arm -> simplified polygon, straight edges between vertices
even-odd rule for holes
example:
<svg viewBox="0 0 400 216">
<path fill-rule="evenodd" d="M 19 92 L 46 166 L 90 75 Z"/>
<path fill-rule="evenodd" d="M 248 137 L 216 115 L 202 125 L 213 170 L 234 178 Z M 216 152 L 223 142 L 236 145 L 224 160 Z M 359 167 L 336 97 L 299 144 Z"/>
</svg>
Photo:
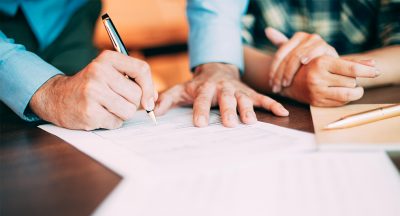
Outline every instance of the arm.
<svg viewBox="0 0 400 216">
<path fill-rule="evenodd" d="M 187 6 L 187 15 L 190 27 L 190 31 L 188 41 L 189 48 L 190 66 L 192 70 L 202 64 L 214 62 L 233 64 L 241 71 L 243 71 L 243 60 L 241 36 L 241 19 L 247 8 L 248 0 L 189 0 Z"/>
<path fill-rule="evenodd" d="M 381 75 L 373 79 L 367 78 L 357 78 L 358 84 L 365 88 L 393 84 L 400 84 L 400 63 L 398 59 L 400 55 L 400 46 L 394 45 L 358 54 L 344 55 L 340 56 L 341 59 L 372 59 L 376 61 L 375 67 L 381 72 Z M 245 72 L 242 78 L 242 80 L 256 90 L 267 94 L 272 93 L 272 88 L 267 83 L 269 79 L 269 73 L 273 59 L 273 57 L 269 56 L 254 48 L 246 46 L 243 46 L 244 59 L 245 65 Z"/>
<path fill-rule="evenodd" d="M 317 106 L 337 106 L 342 105 L 354 100 L 361 98 L 363 94 L 363 88 L 357 85 L 355 77 L 364 77 L 373 78 L 377 77 L 376 70 L 373 61 L 350 60 L 348 61 L 328 56 L 317 57 L 306 65 L 301 66 L 295 77 L 291 86 L 285 88 L 278 94 L 296 100 L 300 102 Z M 243 81 L 258 91 L 264 93 L 272 93 L 271 87 L 267 83 L 273 58 L 262 53 L 254 48 L 244 47 L 245 72 L 242 77 Z"/>
<path fill-rule="evenodd" d="M 372 59 L 376 61 L 376 65 L 377 69 L 381 72 L 380 76 L 374 79 L 358 78 L 358 84 L 365 88 L 370 88 L 370 87 L 386 85 L 393 84 L 400 84 L 400 63 L 399 59 L 400 53 L 400 45 L 394 45 L 385 47 L 376 49 L 363 53 L 353 54 L 340 56 L 340 58 L 345 59 Z"/>
<path fill-rule="evenodd" d="M 39 118 L 33 113 L 28 111 L 27 107 L 29 102 L 36 91 L 47 81 L 54 76 L 63 73 L 47 63 L 34 54 L 25 50 L 25 47 L 21 45 L 15 44 L 13 40 L 7 38 L 0 30 L 0 99 L 24 120 L 30 121 L 39 120 Z"/>
<path fill-rule="evenodd" d="M 284 109 L 282 105 L 268 97 L 257 93 L 240 81 L 240 71 L 243 71 L 243 67 L 241 35 L 241 18 L 247 7 L 248 0 L 193 0 L 188 1 L 187 12 L 190 26 L 189 45 L 189 49 L 191 69 L 194 70 L 194 78 L 185 83 L 178 85 L 161 94 L 154 111 L 156 115 L 163 115 L 169 108 L 177 106 L 193 106 L 194 111 L 193 116 L 193 121 L 196 126 L 203 127 L 208 125 L 210 108 L 214 106 L 219 106 L 223 124 L 228 127 L 236 127 L 238 124 L 237 112 L 239 112 L 242 122 L 246 124 L 251 124 L 255 123 L 257 119 L 253 107 L 261 107 L 271 111 L 278 116 L 286 116 L 290 113 Z"/>
<path fill-rule="evenodd" d="M 141 103 L 146 110 L 152 110 L 159 94 L 154 89 L 149 66 L 144 62 L 119 53 L 110 51 L 104 52 L 84 69 L 72 77 L 65 76 L 59 71 L 32 53 L 25 51 L 23 46 L 13 44 L 13 39 L 8 39 L 0 31 L 0 99 L 15 111 L 19 116 L 28 121 L 38 120 L 40 118 L 65 128 L 91 130 L 99 128 L 113 129 L 121 126 L 124 120 L 130 119 L 135 113 Z M 134 79 L 136 83 L 124 77 L 125 74 Z M 28 112 L 28 104 L 32 111 Z"/>
</svg>

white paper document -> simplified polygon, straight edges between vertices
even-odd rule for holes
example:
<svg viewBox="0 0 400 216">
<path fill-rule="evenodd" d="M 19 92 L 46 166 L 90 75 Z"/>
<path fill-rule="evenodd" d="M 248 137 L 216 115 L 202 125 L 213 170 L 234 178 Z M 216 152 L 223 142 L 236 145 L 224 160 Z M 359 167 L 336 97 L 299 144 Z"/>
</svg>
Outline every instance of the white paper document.
<svg viewBox="0 0 400 216">
<path fill-rule="evenodd" d="M 122 176 L 123 180 L 94 213 L 96 215 L 250 215 L 342 215 L 364 215 L 400 215 L 400 176 L 383 152 L 317 152 L 314 135 L 261 122 L 251 125 L 240 124 L 237 128 L 227 128 L 222 125 L 219 112 L 212 110 L 208 127 L 198 128 L 193 125 L 193 110 L 185 107 L 169 111 L 166 115 L 157 117 L 159 126 L 155 126 L 144 111 L 137 112 L 134 118 L 125 122 L 121 128 L 114 130 L 81 131 L 64 129 L 50 124 L 38 126 L 61 138 Z"/>
<path fill-rule="evenodd" d="M 117 164 L 121 157 L 143 161 L 156 167 L 162 166 L 179 167 L 185 166 L 192 168 L 197 164 L 201 167 L 206 167 L 206 163 L 212 166 L 220 164 L 225 164 L 265 155 L 269 153 L 286 152 L 305 150 L 312 150 L 316 148 L 315 140 L 313 134 L 298 131 L 260 122 L 252 125 L 241 124 L 235 128 L 227 128 L 222 125 L 221 118 L 218 111 L 212 111 L 210 115 L 209 126 L 202 128 L 194 127 L 193 122 L 193 110 L 188 108 L 180 108 L 169 111 L 166 115 L 157 117 L 158 127 L 154 124 L 144 111 L 140 111 L 130 120 L 125 122 L 121 128 L 113 130 L 77 131 L 60 128 L 51 124 L 38 126 L 41 128 L 65 140 L 79 149 L 123 175 L 127 174 L 131 168 L 125 164 Z M 119 172 L 122 167 L 128 168 L 124 172 Z M 99 150 L 106 154 L 100 154 Z M 110 158 L 116 160 L 110 162 Z"/>
<path fill-rule="evenodd" d="M 277 155 L 244 162 L 240 164 L 216 168 L 178 175 L 165 173 L 143 178 L 142 181 L 129 179 L 125 179 L 120 186 L 95 213 L 95 215 L 113 215 L 184 216 L 217 216 L 221 215 L 240 216 L 244 215 L 259 216 L 267 215 L 280 216 L 314 216 L 329 215 L 352 216 L 356 215 L 369 216 L 383 215 L 388 216 L 400 216 L 400 179 L 398 173 L 384 152 L 317 152 Z"/>
</svg>

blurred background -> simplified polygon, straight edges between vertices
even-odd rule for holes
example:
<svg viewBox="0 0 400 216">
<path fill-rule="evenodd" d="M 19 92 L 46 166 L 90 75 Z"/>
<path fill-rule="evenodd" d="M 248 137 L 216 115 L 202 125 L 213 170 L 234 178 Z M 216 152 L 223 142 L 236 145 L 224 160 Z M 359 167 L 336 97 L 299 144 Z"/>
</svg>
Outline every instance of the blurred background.
<svg viewBox="0 0 400 216">
<path fill-rule="evenodd" d="M 187 48 L 188 25 L 185 12 L 186 0 L 102 0 L 102 10 L 101 14 L 107 13 L 111 18 L 131 56 L 146 61 L 150 66 L 157 91 L 161 92 L 177 84 L 182 83 L 190 79 L 193 76 L 189 69 L 189 62 Z M 100 51 L 107 49 L 115 50 L 112 45 L 101 20 L 101 16 L 97 19 L 93 41 Z"/>
</svg>

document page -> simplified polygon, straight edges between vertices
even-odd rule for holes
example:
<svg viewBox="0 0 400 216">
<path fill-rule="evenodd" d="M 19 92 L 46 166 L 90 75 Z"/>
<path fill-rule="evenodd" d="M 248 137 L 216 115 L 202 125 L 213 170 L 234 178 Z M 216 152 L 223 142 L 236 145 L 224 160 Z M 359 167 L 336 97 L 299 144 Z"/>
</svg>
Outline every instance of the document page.
<svg viewBox="0 0 400 216">
<path fill-rule="evenodd" d="M 124 123 L 121 128 L 114 130 L 98 130 L 91 132 L 122 147 L 153 162 L 161 164 L 172 163 L 180 163 L 192 161 L 229 156 L 250 156 L 271 151 L 284 150 L 294 150 L 311 149 L 315 148 L 315 142 L 312 135 L 307 133 L 297 131 L 259 122 L 253 125 L 240 124 L 235 128 L 228 128 L 223 126 L 219 112 L 213 110 L 210 114 L 209 126 L 201 128 L 193 126 L 193 113 L 192 109 L 181 109 L 168 115 L 158 117 L 158 125 L 156 126 L 149 118 L 141 120 L 137 120 L 133 119 Z"/>
<path fill-rule="evenodd" d="M 133 163 L 132 159 L 143 161 L 153 166 L 171 167 L 184 166 L 193 168 L 196 163 L 201 167 L 212 166 L 219 164 L 227 164 L 257 157 L 263 157 L 267 154 L 282 152 L 282 153 L 316 149 L 316 143 L 313 134 L 285 128 L 266 123 L 258 122 L 252 125 L 239 124 L 237 128 L 227 128 L 222 125 L 221 118 L 219 111 L 210 111 L 209 126 L 201 128 L 195 127 L 193 123 L 193 108 L 179 108 L 168 111 L 164 116 L 157 116 L 158 126 L 154 124 L 144 110 L 138 111 L 132 119 L 125 122 L 121 128 L 113 130 L 78 131 L 61 128 L 51 124 L 43 125 L 39 127 L 63 139 L 117 172 L 127 174 L 131 169 L 128 164 Z M 121 160 L 123 164 L 117 162 Z"/>
<path fill-rule="evenodd" d="M 217 216 L 221 215 L 238 216 L 247 215 L 256 216 L 260 215 L 287 216 L 323 216 L 328 215 L 353 216 L 357 215 L 368 216 L 400 216 L 400 181 L 399 174 L 385 153 L 374 151 L 354 151 L 350 152 L 334 151 L 317 151 L 315 152 L 274 155 L 234 165 L 188 173 L 161 175 L 155 176 L 156 182 L 144 182 L 137 184 L 123 181 L 121 185 L 94 214 L 99 216 L 108 215 L 187 216 Z"/>
</svg>

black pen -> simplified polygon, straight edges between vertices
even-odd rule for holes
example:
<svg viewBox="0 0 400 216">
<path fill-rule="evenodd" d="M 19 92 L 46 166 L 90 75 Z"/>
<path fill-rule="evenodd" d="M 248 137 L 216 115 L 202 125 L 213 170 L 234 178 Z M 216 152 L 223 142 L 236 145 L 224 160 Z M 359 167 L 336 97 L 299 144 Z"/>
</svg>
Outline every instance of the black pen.
<svg viewBox="0 0 400 216">
<path fill-rule="evenodd" d="M 107 13 L 103 15 L 102 16 L 102 20 L 110 39 L 116 51 L 117 51 L 128 56 L 129 56 L 128 50 L 127 50 L 114 25 Z M 155 116 L 153 110 L 150 111 L 146 110 L 146 111 L 154 123 L 157 125 L 156 117 Z M 126 74 L 125 76 L 129 79 L 129 78 Z"/>
</svg>

